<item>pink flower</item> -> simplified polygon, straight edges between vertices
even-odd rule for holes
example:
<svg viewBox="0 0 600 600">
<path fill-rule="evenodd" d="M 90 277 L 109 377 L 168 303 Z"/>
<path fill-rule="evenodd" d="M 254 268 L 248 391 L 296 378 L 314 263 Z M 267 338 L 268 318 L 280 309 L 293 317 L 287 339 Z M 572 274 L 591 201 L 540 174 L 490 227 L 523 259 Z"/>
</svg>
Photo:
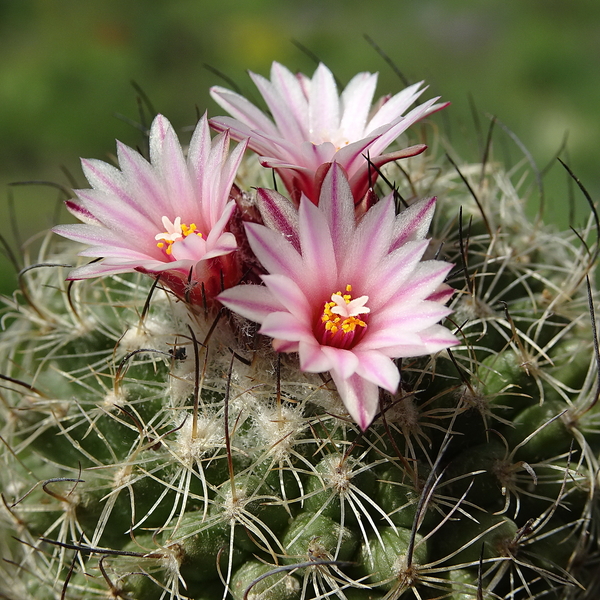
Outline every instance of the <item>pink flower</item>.
<svg viewBox="0 0 600 600">
<path fill-rule="evenodd" d="M 117 154 L 120 169 L 99 160 L 82 160 L 83 171 L 93 189 L 75 190 L 78 199 L 67 201 L 67 209 L 84 223 L 54 227 L 55 233 L 88 245 L 79 255 L 89 257 L 103 257 L 100 261 L 76 268 L 69 275 L 69 279 L 80 279 L 134 271 L 161 275 L 161 282 L 169 286 L 176 294 L 193 302 L 212 297 L 226 287 L 238 282 L 240 269 L 232 253 L 237 247 L 236 238 L 226 229 L 236 205 L 229 197 L 235 175 L 247 143 L 239 144 L 228 157 L 229 135 L 225 132 L 211 141 L 206 115 L 201 119 L 194 132 L 186 158 L 173 128 L 165 117 L 158 115 L 152 123 L 149 140 L 150 162 L 129 147 L 117 142 Z"/>
<path fill-rule="evenodd" d="M 397 392 L 400 376 L 393 359 L 433 353 L 459 342 L 449 330 L 436 323 L 451 312 L 444 304 L 453 293 L 443 282 L 452 265 L 436 260 L 420 261 L 429 244 L 425 237 L 433 215 L 435 199 L 419 201 L 396 217 L 392 195 L 371 207 L 357 224 L 350 187 L 342 169 L 334 163 L 324 180 L 318 207 L 303 196 L 297 214 L 276 208 L 277 201 L 285 207 L 285 198 L 276 199 L 274 191 L 260 191 L 273 206 L 271 223 L 277 223 L 282 231 L 255 224 L 246 224 L 246 231 L 251 248 L 268 273 L 262 276 L 265 285 L 240 285 L 224 291 L 217 297 L 226 307 L 262 325 L 260 332 L 272 337 L 275 350 L 299 353 L 301 369 L 308 372 L 329 372 L 349 413 L 364 431 L 378 411 L 379 386 L 392 393 Z"/>
<path fill-rule="evenodd" d="M 261 157 L 261 164 L 278 172 L 297 205 L 302 192 L 317 204 L 321 184 L 330 162 L 336 162 L 346 171 L 355 201 L 360 202 L 377 173 L 368 163 L 365 156 L 377 167 L 398 159 L 419 154 L 426 146 L 419 145 L 388 154 L 381 153 L 409 127 L 417 121 L 446 105 L 430 100 L 404 114 L 422 93 L 421 83 L 410 86 L 394 96 L 383 98 L 373 109 L 371 105 L 377 82 L 377 74 L 360 73 L 353 78 L 339 96 L 332 72 L 324 64 L 319 65 L 312 79 L 303 74 L 295 75 L 275 61 L 271 70 L 271 81 L 253 73 L 249 73 L 273 116 L 273 121 L 254 105 L 240 95 L 221 87 L 213 87 L 210 92 L 214 100 L 235 118 L 219 117 L 210 120 L 211 126 L 219 131 L 229 130 L 233 138 L 241 140 L 249 137 L 249 147 Z"/>
</svg>

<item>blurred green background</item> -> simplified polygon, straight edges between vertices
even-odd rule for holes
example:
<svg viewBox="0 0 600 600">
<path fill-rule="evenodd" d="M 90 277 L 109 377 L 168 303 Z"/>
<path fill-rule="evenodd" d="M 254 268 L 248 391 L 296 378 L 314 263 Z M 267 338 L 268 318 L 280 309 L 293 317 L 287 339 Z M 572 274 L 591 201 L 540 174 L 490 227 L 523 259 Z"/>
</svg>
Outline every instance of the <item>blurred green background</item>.
<svg viewBox="0 0 600 600">
<path fill-rule="evenodd" d="M 484 128 L 489 124 L 485 113 L 497 115 L 524 143 L 541 169 L 552 160 L 568 132 L 567 150 L 562 154 L 596 199 L 600 186 L 598 156 L 600 133 L 600 3 L 596 0 L 287 0 L 105 0 L 85 3 L 80 0 L 0 0 L 0 231 L 12 245 L 53 224 L 58 191 L 50 187 L 30 186 L 7 187 L 11 181 L 50 180 L 69 185 L 62 168 L 72 173 L 83 188 L 86 184 L 79 170 L 78 156 L 104 158 L 114 150 L 115 137 L 133 146 L 140 142 L 140 132 L 115 114 L 137 121 L 136 93 L 130 82 L 135 79 L 156 106 L 178 128 L 194 123 L 197 110 L 223 114 L 208 97 L 208 86 L 223 83 L 205 64 L 222 71 L 257 98 L 245 69 L 267 75 L 272 59 L 312 75 L 315 64 L 293 41 L 299 42 L 326 63 L 344 84 L 359 70 L 380 71 L 379 93 L 394 92 L 403 87 L 396 74 L 364 39 L 366 33 L 393 59 L 409 81 L 427 80 L 431 93 L 452 101 L 452 106 L 436 117 L 463 159 L 474 159 L 479 155 L 472 113 L 474 103 Z M 546 179 L 547 219 L 566 226 L 569 212 L 564 169 L 554 166 Z M 1 263 L 0 291 L 9 292 L 15 283 L 12 267 L 5 259 Z M 578 193 L 575 224 L 583 222 L 588 208 Z M 523 156 L 501 131 L 495 131 L 515 158 Z M 19 230 L 10 222 L 8 206 L 11 190 Z"/>
</svg>

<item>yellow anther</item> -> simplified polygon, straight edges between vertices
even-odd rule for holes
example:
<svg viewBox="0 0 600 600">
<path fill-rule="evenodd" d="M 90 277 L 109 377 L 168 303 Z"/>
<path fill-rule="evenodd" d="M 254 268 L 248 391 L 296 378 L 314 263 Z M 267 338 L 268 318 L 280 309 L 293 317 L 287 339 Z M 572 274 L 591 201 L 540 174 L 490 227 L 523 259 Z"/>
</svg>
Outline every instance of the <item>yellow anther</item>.
<svg viewBox="0 0 600 600">
<path fill-rule="evenodd" d="M 339 291 L 331 296 L 331 301 L 325 303 L 321 317 L 321 322 L 324 323 L 325 330 L 333 334 L 337 333 L 340 329 L 344 333 L 350 333 L 355 331 L 356 327 L 367 327 L 366 322 L 360 319 L 357 315 L 371 312 L 365 304 L 368 300 L 367 295 L 353 300 L 351 293 L 343 294 Z M 344 291 L 351 292 L 352 286 L 347 284 Z"/>
<path fill-rule="evenodd" d="M 191 223 L 189 226 L 181 223 L 181 218 L 177 217 L 172 223 L 165 215 L 162 219 L 162 221 L 165 231 L 156 235 L 155 238 L 157 241 L 157 247 L 164 250 L 167 255 L 171 255 L 171 248 L 172 244 L 183 239 L 192 234 L 195 234 L 202 238 L 202 233 L 197 231 L 197 227 L 195 223 Z"/>
</svg>

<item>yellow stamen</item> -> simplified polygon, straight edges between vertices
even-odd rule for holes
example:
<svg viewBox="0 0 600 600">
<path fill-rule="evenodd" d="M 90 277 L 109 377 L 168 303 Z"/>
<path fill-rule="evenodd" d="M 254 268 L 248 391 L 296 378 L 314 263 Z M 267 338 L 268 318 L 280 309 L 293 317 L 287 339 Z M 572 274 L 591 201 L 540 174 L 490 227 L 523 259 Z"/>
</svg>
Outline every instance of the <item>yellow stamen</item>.
<svg viewBox="0 0 600 600">
<path fill-rule="evenodd" d="M 353 302 L 352 295 L 348 293 L 342 295 L 341 290 L 336 293 L 332 294 L 331 301 L 325 303 L 321 320 L 326 330 L 335 335 L 340 330 L 344 333 L 350 333 L 355 331 L 356 327 L 366 327 L 367 323 L 357 316 L 361 314 L 369 313 L 370 309 L 364 305 L 368 300 L 367 295 L 354 300 L 354 306 L 349 309 L 344 307 L 349 305 Z M 352 285 L 347 285 L 345 289 L 347 293 L 352 291 Z M 340 305 L 342 300 L 344 305 Z"/>
<path fill-rule="evenodd" d="M 168 217 L 164 216 L 162 220 L 165 232 L 157 234 L 154 239 L 157 240 L 157 247 L 164 250 L 166 254 L 170 256 L 172 252 L 172 244 L 183 239 L 192 234 L 195 234 L 202 238 L 202 233 L 198 231 L 195 223 L 191 223 L 189 226 L 181 223 L 181 218 L 177 217 L 172 223 Z"/>
</svg>

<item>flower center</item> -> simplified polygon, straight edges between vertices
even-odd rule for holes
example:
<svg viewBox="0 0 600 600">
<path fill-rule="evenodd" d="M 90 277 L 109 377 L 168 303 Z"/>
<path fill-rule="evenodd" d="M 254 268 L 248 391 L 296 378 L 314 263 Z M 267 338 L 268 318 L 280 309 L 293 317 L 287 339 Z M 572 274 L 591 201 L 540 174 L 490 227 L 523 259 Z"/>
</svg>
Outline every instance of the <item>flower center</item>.
<svg viewBox="0 0 600 600">
<path fill-rule="evenodd" d="M 353 299 L 351 294 L 352 286 L 347 284 L 344 294 L 340 291 L 331 295 L 331 300 L 325 303 L 320 320 L 322 327 L 321 343 L 346 348 L 352 345 L 355 341 L 355 337 L 367 328 L 367 323 L 359 316 L 369 314 L 371 309 L 364 305 L 369 301 L 369 296 L 363 296 Z"/>
<path fill-rule="evenodd" d="M 181 223 L 181 217 L 176 217 L 173 223 L 169 218 L 163 215 L 162 220 L 163 226 L 166 231 L 155 236 L 155 240 L 157 240 L 157 247 L 164 250 L 170 257 L 172 250 L 172 244 L 185 238 L 189 235 L 194 234 L 202 237 L 202 233 L 198 231 L 196 224 L 192 223 L 189 226 Z"/>
</svg>

